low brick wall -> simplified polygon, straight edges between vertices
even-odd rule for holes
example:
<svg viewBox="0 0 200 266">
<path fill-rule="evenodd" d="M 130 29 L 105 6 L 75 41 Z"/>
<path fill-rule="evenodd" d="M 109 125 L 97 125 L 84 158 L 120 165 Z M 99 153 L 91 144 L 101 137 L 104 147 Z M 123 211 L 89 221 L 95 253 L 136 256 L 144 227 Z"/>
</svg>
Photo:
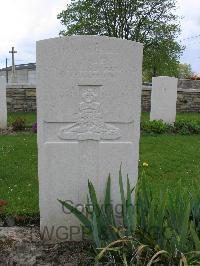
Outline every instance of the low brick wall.
<svg viewBox="0 0 200 266">
<path fill-rule="evenodd" d="M 151 86 L 143 86 L 142 95 L 142 111 L 145 112 L 149 112 L 151 108 Z"/>
<path fill-rule="evenodd" d="M 177 112 L 200 112 L 200 89 L 180 89 L 179 87 L 178 91 L 177 102 Z M 149 112 L 151 108 L 151 86 L 143 86 L 142 97 L 142 111 Z"/>
<path fill-rule="evenodd" d="M 30 85 L 25 84 L 23 85 L 8 85 L 7 88 L 7 100 L 8 112 L 32 112 L 36 111 L 36 89 L 35 87 Z"/>
<path fill-rule="evenodd" d="M 200 112 L 200 89 L 178 89 L 177 106 L 177 112 Z"/>
<path fill-rule="evenodd" d="M 183 89 L 199 89 L 200 91 L 200 80 L 195 80 L 183 79 L 179 79 L 178 82 L 178 88 Z"/>
<path fill-rule="evenodd" d="M 36 89 L 34 86 L 23 84 L 25 85 L 7 85 L 7 96 L 8 112 L 32 112 L 36 111 Z M 177 108 L 177 112 L 200 112 L 200 89 L 178 89 Z M 151 86 L 143 86 L 142 97 L 142 111 L 150 112 L 151 104 Z"/>
</svg>

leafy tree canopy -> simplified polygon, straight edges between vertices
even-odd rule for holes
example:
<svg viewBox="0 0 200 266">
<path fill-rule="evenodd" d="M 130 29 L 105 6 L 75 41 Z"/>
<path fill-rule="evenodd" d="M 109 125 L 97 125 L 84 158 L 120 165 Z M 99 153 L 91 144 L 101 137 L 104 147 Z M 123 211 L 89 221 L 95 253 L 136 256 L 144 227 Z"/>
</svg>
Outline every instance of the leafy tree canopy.
<svg viewBox="0 0 200 266">
<path fill-rule="evenodd" d="M 179 73 L 178 77 L 182 79 L 190 79 L 194 73 L 193 74 L 192 68 L 190 64 L 179 64 Z"/>
</svg>

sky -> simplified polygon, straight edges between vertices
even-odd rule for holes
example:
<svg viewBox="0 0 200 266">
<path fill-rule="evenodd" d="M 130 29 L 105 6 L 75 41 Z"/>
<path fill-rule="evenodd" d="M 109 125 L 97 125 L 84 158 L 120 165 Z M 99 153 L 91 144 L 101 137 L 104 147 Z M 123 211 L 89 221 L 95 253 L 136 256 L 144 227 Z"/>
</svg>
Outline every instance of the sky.
<svg viewBox="0 0 200 266">
<path fill-rule="evenodd" d="M 15 58 L 16 64 L 35 62 L 36 52 L 35 41 L 59 36 L 59 32 L 63 27 L 57 18 L 57 14 L 64 9 L 65 9 L 70 0 L 0 0 L 0 67 L 4 67 L 6 56 L 8 59 L 8 64 L 11 65 L 11 54 L 8 53 L 13 45 L 17 51 Z M 182 16 L 181 25 L 182 32 L 179 38 L 182 44 L 186 46 L 186 48 L 181 58 L 181 63 L 187 63 L 192 65 L 192 68 L 195 73 L 200 73 L 200 0 L 177 0 L 178 4 L 177 13 Z"/>
</svg>

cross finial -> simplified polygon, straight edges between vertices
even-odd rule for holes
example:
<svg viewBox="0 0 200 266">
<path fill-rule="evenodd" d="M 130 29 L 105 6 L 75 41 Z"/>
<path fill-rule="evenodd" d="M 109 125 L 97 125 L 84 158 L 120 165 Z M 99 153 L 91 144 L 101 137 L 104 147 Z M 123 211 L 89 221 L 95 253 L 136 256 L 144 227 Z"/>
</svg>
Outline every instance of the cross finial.
<svg viewBox="0 0 200 266">
<path fill-rule="evenodd" d="M 14 47 L 12 47 L 12 51 L 10 51 L 8 52 L 13 54 L 18 52 L 14 50 Z"/>
<path fill-rule="evenodd" d="M 15 65 L 14 54 L 18 52 L 16 51 L 15 50 L 13 46 L 11 51 L 8 52 L 12 54 L 12 82 L 15 82 Z"/>
</svg>

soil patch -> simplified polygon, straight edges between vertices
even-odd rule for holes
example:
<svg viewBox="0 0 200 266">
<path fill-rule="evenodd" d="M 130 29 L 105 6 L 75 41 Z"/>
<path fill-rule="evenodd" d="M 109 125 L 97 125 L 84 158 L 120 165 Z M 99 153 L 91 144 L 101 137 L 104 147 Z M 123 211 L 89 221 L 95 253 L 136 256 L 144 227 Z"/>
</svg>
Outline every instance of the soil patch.
<svg viewBox="0 0 200 266">
<path fill-rule="evenodd" d="M 87 266 L 94 265 L 90 251 L 91 249 L 89 242 L 65 242 L 61 243 L 53 244 L 44 243 L 40 238 L 39 227 L 35 226 L 31 227 L 15 227 L 0 227 L 0 266 L 10 265 L 21 266 L 37 266 L 41 265 L 52 266 L 60 265 L 69 266 L 78 266 L 76 265 Z"/>
</svg>

